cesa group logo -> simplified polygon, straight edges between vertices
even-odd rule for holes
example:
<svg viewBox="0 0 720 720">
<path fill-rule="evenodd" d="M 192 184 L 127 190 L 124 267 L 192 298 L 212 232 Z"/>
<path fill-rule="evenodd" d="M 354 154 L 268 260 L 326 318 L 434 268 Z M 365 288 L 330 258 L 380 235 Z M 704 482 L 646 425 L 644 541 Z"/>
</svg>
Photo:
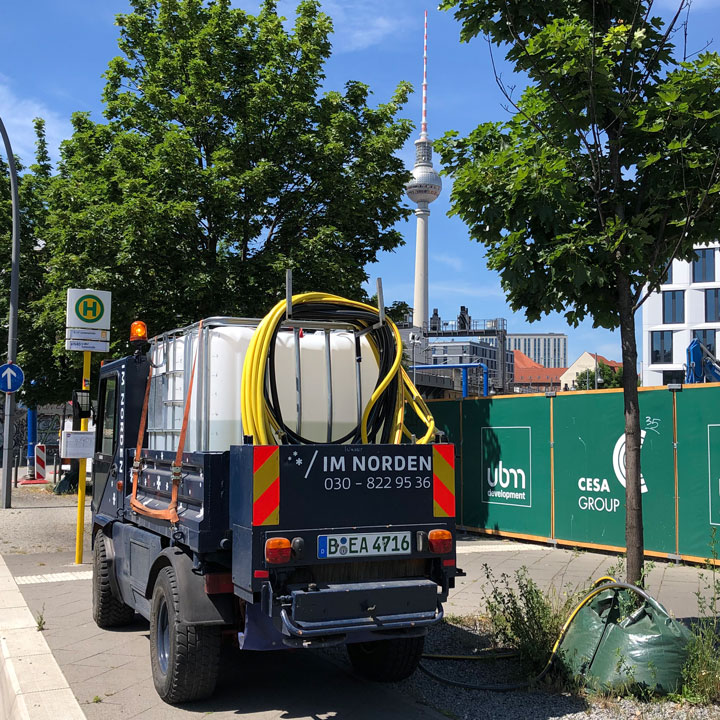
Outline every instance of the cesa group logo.
<svg viewBox="0 0 720 720">
<path fill-rule="evenodd" d="M 624 433 L 618 439 L 614 448 L 613 455 L 613 468 L 618 481 L 624 489 L 626 486 L 626 438 Z M 641 492 L 645 493 L 649 491 L 645 480 L 641 473 Z M 646 430 L 641 430 L 640 448 L 642 448 L 646 437 Z"/>
<path fill-rule="evenodd" d="M 581 510 L 601 512 L 617 512 L 622 501 L 617 495 L 617 486 L 611 486 L 607 478 L 589 477 L 580 477 L 578 481 L 578 488 L 582 494 L 578 498 L 578 505 Z M 612 461 L 614 473 L 620 485 L 625 489 L 626 483 L 626 439 L 624 433 L 618 439 L 614 447 Z M 643 476 L 641 474 L 641 493 L 648 493 L 648 487 Z M 641 430 L 641 448 L 646 436 L 646 430 Z"/>
</svg>

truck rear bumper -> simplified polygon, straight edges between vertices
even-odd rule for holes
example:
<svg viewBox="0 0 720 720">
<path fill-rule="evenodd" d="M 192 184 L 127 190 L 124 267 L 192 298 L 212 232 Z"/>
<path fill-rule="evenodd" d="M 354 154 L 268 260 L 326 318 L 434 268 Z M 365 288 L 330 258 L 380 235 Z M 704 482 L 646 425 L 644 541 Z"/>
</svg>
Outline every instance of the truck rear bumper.
<svg viewBox="0 0 720 720">
<path fill-rule="evenodd" d="M 282 625 L 283 642 L 288 645 L 308 644 L 314 639 L 326 638 L 326 644 L 364 640 L 370 635 L 378 634 L 384 637 L 422 630 L 442 619 L 443 613 L 438 597 L 438 585 L 427 579 L 409 579 L 405 580 L 365 583 L 331 584 L 315 590 L 296 590 L 291 593 L 292 602 L 282 607 L 279 614 Z"/>
<path fill-rule="evenodd" d="M 318 622 L 311 622 L 295 623 L 289 616 L 287 610 L 283 609 L 281 613 L 284 634 L 301 639 L 332 635 L 371 631 L 384 632 L 391 630 L 419 628 L 423 628 L 438 622 L 443 618 L 443 609 L 439 604 L 433 612 L 425 613 L 403 614 L 384 616 L 375 616 L 371 618 L 358 618 Z"/>
</svg>

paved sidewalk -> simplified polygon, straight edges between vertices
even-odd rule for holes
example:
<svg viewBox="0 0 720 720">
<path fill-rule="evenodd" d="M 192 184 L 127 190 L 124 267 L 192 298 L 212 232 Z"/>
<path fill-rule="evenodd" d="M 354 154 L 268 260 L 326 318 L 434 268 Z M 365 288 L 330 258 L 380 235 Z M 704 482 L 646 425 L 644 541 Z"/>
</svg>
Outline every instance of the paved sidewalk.
<svg viewBox="0 0 720 720">
<path fill-rule="evenodd" d="M 140 618 L 134 625 L 111 632 L 100 630 L 93 621 L 91 610 L 91 566 L 88 561 L 80 568 L 74 565 L 72 553 L 42 554 L 10 555 L 5 558 L 33 615 L 42 613 L 47 626 L 43 634 L 87 718 L 91 720 L 161 720 L 210 715 L 219 719 L 244 717 L 256 720 L 275 720 L 281 718 L 316 720 L 331 718 L 335 720 L 442 720 L 443 716 L 429 708 L 414 702 L 383 686 L 360 679 L 319 653 L 299 650 L 274 653 L 240 653 L 230 649 L 223 655 L 220 682 L 212 700 L 175 707 L 167 705 L 158 696 L 151 680 L 148 629 L 148 623 Z M 61 713 L 53 720 L 65 720 Z M 74 579 L 61 580 L 64 574 Z"/>
<path fill-rule="evenodd" d="M 464 578 L 458 578 L 457 585 L 446 606 L 446 612 L 461 615 L 476 613 L 481 610 L 483 602 L 483 585 L 487 583 L 483 565 L 487 564 L 497 580 L 504 573 L 512 577 L 518 569 L 525 566 L 530 576 L 542 589 L 560 593 L 567 591 L 588 588 L 593 581 L 613 570 L 618 580 L 624 580 L 624 570 L 617 572 L 620 561 L 617 556 L 593 552 L 553 548 L 548 546 L 500 540 L 482 536 L 466 536 L 459 541 L 457 563 L 468 575 Z M 698 615 L 698 592 L 708 598 L 708 585 L 711 581 L 711 572 L 705 568 L 657 561 L 648 561 L 645 568 L 649 570 L 646 584 L 648 592 L 677 618 L 692 618 Z"/>
<path fill-rule="evenodd" d="M 408 720 L 438 720 L 443 716 L 392 689 L 362 680 L 321 652 L 287 651 L 280 653 L 225 653 L 217 694 L 212 700 L 175 708 L 160 701 L 151 681 L 147 622 L 139 619 L 133 626 L 112 632 L 97 629 L 91 617 L 91 554 L 86 550 L 84 566 L 74 566 L 74 552 L 48 549 L 42 552 L 4 553 L 15 602 L 20 594 L 28 607 L 24 629 L 35 640 L 38 636 L 34 620 L 41 614 L 46 625 L 42 635 L 86 718 L 100 720 L 181 718 L 212 713 L 214 718 L 246 717 L 261 720 L 292 718 L 355 720 L 370 718 Z M 559 591 L 584 587 L 618 562 L 614 556 L 466 535 L 458 543 L 458 564 L 468 575 L 460 579 L 445 608 L 448 614 L 465 615 L 482 611 L 485 563 L 497 578 L 526 566 L 531 577 L 543 587 Z M 656 563 L 649 575 L 649 591 L 679 618 L 697 616 L 696 593 L 704 588 L 699 568 Z M 0 608 L 5 607 L 9 582 L 4 586 L 0 577 Z M 70 716 L 57 711 L 52 720 L 63 720 Z M 4 516 L 0 537 L 8 537 L 3 533 L 10 516 Z M 44 534 L 53 533 L 49 525 Z"/>
</svg>

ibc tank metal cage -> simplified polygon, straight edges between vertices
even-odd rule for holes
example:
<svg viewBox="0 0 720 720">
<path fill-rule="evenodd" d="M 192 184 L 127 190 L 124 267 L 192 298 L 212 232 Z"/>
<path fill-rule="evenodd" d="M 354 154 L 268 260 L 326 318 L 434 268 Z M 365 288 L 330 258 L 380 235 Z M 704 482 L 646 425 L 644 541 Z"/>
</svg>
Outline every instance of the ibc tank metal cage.
<svg viewBox="0 0 720 720">
<path fill-rule="evenodd" d="M 243 328 L 254 330 L 261 320 L 248 318 L 212 317 L 202 321 L 202 329 L 199 334 L 200 322 L 172 330 L 152 338 L 149 356 L 153 366 L 148 411 L 149 449 L 175 452 L 178 445 L 188 387 L 197 345 L 196 370 L 185 449 L 189 452 L 220 450 L 228 447 L 213 447 L 211 435 L 210 409 L 211 366 L 209 352 L 211 332 L 221 328 Z M 326 442 L 332 442 L 334 418 L 338 410 L 334 404 L 333 365 L 333 334 L 355 332 L 350 324 L 334 321 L 296 321 L 291 318 L 282 323 L 281 329 L 293 332 L 294 359 L 295 419 L 298 434 L 303 430 L 303 365 L 300 348 L 301 332 L 321 331 L 324 335 L 325 383 L 327 390 Z M 373 389 L 366 378 L 364 395 L 361 363 L 353 358 L 355 383 L 353 389 L 356 420 L 360 423 L 366 400 Z M 242 444 L 242 419 L 238 416 L 234 444 Z"/>
</svg>

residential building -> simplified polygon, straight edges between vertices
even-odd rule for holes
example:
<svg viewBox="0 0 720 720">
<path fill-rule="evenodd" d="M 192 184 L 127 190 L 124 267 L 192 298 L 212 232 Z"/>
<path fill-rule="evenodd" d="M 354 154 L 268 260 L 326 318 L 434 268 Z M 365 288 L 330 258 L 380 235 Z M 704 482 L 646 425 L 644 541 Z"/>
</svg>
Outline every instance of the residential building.
<svg viewBox="0 0 720 720">
<path fill-rule="evenodd" d="M 508 349 L 521 351 L 526 356 L 541 366 L 548 368 L 567 368 L 567 335 L 560 333 L 534 333 L 516 334 L 507 334 Z"/>
<path fill-rule="evenodd" d="M 569 366 L 565 372 L 560 377 L 561 389 L 575 390 L 579 384 L 578 377 L 585 373 L 595 372 L 595 368 L 599 366 L 601 363 L 609 366 L 616 372 L 622 367 L 622 363 L 610 360 L 596 353 L 583 352 L 577 360 Z M 601 389 L 599 384 L 598 389 Z"/>
<path fill-rule="evenodd" d="M 720 331 L 720 242 L 715 242 L 707 246 L 696 246 L 697 260 L 690 262 L 676 260 L 672 262 L 667 276 L 659 291 L 652 294 L 643 304 L 642 329 L 642 386 L 657 386 L 675 382 L 684 382 L 687 347 L 694 338 L 698 338 L 713 354 L 717 355 L 716 337 Z"/>
<path fill-rule="evenodd" d="M 547 368 L 534 361 L 519 350 L 513 350 L 514 358 L 514 389 L 516 393 L 557 391 L 561 389 L 560 378 L 567 368 Z"/>
</svg>

